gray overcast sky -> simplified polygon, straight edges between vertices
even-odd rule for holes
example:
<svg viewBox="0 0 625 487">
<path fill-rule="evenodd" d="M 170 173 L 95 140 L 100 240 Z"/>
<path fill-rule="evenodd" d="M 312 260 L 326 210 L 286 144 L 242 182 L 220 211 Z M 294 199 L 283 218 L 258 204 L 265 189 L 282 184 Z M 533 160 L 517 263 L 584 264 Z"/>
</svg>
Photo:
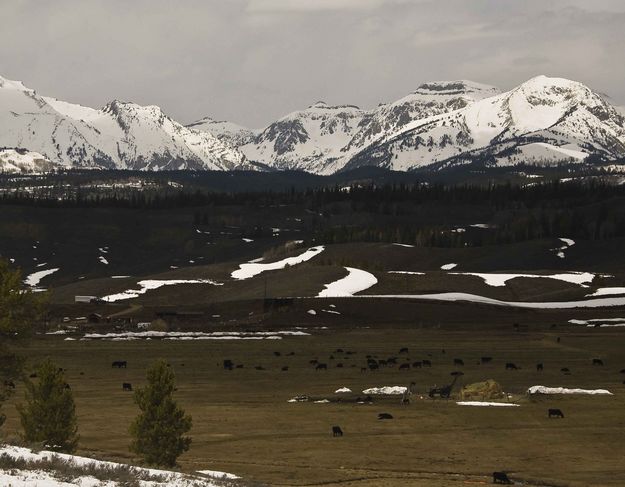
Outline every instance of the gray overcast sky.
<svg viewBox="0 0 625 487">
<path fill-rule="evenodd" d="M 575 78 L 610 96 L 616 105 L 625 105 L 625 0 L 131 0 L 0 0 L 0 75 L 10 79 L 19 79 L 42 94 L 96 107 L 116 98 L 144 104 L 156 104 L 184 124 L 207 115 L 258 128 L 289 112 L 322 100 L 335 104 L 351 103 L 367 108 L 405 95 L 427 80 L 470 79 L 508 89 L 537 74 Z"/>
</svg>

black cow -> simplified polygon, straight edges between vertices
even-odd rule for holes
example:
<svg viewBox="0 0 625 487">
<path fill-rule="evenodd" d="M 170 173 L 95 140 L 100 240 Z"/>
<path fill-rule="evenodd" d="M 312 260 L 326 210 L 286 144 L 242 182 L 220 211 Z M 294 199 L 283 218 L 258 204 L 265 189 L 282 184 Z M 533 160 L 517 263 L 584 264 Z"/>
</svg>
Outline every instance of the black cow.
<svg viewBox="0 0 625 487">
<path fill-rule="evenodd" d="M 232 361 L 228 359 L 224 359 L 226 360 L 223 360 L 223 368 L 226 370 L 232 370 L 234 367 L 234 365 Z"/>
<path fill-rule="evenodd" d="M 561 368 L 561 372 L 567 374 L 571 373 L 570 372 L 570 369 L 566 367 L 562 367 L 564 368 Z"/>
<path fill-rule="evenodd" d="M 283 366 L 281 369 L 281 371 L 288 371 L 289 369 L 289 367 L 287 366 Z"/>
<path fill-rule="evenodd" d="M 367 367 L 361 367 L 361 370 L 360 368 L 361 373 L 364 372 L 368 371 L 367 370 Z"/>
<path fill-rule="evenodd" d="M 505 472 L 500 472 L 496 471 L 492 473 L 493 477 L 493 483 L 498 484 L 504 484 L 508 485 L 512 484 L 512 481 L 510 480 Z"/>
<path fill-rule="evenodd" d="M 335 351 L 335 353 L 344 353 L 344 350 L 341 348 L 337 348 Z"/>
<path fill-rule="evenodd" d="M 315 365 L 319 362 L 318 361 L 317 359 L 313 359 L 309 361 L 309 364 L 314 365 Z"/>
<path fill-rule="evenodd" d="M 422 361 L 422 366 L 425 367 L 432 367 L 432 364 L 430 360 L 425 359 L 425 360 Z"/>
<path fill-rule="evenodd" d="M 481 364 L 485 364 L 493 362 L 492 361 L 492 357 L 486 356 L 482 357 L 481 356 L 480 362 L 481 360 Z"/>
<path fill-rule="evenodd" d="M 281 352 L 277 351 L 272 352 L 274 353 L 274 356 L 279 357 L 281 356 Z"/>
<path fill-rule="evenodd" d="M 422 362 L 420 361 L 416 361 L 412 363 L 412 367 L 415 368 L 421 368 L 422 366 Z"/>
<path fill-rule="evenodd" d="M 603 366 L 604 364 L 602 360 L 600 359 L 594 358 L 592 361 L 592 365 Z"/>
<path fill-rule="evenodd" d="M 399 366 L 399 370 L 409 370 L 410 368 L 410 364 L 408 363 L 404 363 Z"/>
<path fill-rule="evenodd" d="M 548 417 L 551 418 L 555 417 L 556 418 L 564 418 L 564 414 L 563 413 L 560 409 L 555 408 L 551 408 L 549 409 L 548 410 Z"/>
<path fill-rule="evenodd" d="M 409 351 L 407 347 L 404 347 L 399 350 L 399 352 L 400 354 L 405 353 L 409 353 Z"/>
<path fill-rule="evenodd" d="M 379 365 L 376 363 L 369 363 L 368 368 L 372 371 L 377 370 L 379 369 Z"/>
<path fill-rule="evenodd" d="M 619 372 L 619 373 L 624 374 L 625 374 L 625 369 L 621 369 Z"/>
<path fill-rule="evenodd" d="M 378 420 L 394 419 L 393 418 L 393 416 L 389 413 L 379 413 L 378 416 Z"/>
<path fill-rule="evenodd" d="M 127 368 L 127 361 L 113 361 L 112 364 L 112 368 Z"/>
<path fill-rule="evenodd" d="M 454 366 L 464 366 L 464 364 L 463 360 L 458 358 L 454 358 L 453 363 Z"/>
<path fill-rule="evenodd" d="M 260 371 L 264 371 L 266 369 L 262 366 L 258 365 L 259 366 L 255 366 L 255 369 Z"/>
<path fill-rule="evenodd" d="M 517 368 L 516 364 L 508 362 L 508 363 L 505 364 L 505 370 L 518 370 L 518 366 Z"/>
<path fill-rule="evenodd" d="M 125 391 L 133 391 L 131 383 L 123 383 L 122 386 L 122 390 Z"/>
<path fill-rule="evenodd" d="M 327 370 L 327 364 L 323 363 L 318 363 L 315 369 L 316 370 Z"/>
<path fill-rule="evenodd" d="M 336 366 L 338 368 L 342 368 L 344 367 L 343 363 L 337 363 Z"/>
<path fill-rule="evenodd" d="M 343 436 L 343 432 L 340 426 L 332 426 L 332 431 L 333 437 L 341 437 Z"/>
</svg>

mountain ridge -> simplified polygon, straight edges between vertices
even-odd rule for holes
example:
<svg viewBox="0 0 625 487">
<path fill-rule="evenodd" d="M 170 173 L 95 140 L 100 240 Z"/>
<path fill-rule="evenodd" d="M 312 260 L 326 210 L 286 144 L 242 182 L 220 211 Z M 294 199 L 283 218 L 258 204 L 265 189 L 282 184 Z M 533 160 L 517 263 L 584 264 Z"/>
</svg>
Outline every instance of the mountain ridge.
<svg viewBox="0 0 625 487">
<path fill-rule="evenodd" d="M 218 121 L 208 116 L 184 126 L 168 116 L 156 105 L 143 106 L 130 102 L 114 100 L 97 109 L 42 96 L 22 83 L 0 77 L 0 147 L 31 151 L 31 157 L 10 153 L 15 164 L 7 162 L 7 153 L 0 160 L 0 172 L 28 172 L 29 160 L 38 172 L 49 167 L 145 170 L 300 170 L 322 175 L 367 166 L 403 171 L 430 169 L 434 171 L 478 161 L 486 167 L 512 166 L 520 164 L 550 165 L 616 160 L 625 156 L 625 115 L 622 107 L 611 106 L 607 97 L 576 81 L 539 75 L 504 93 L 492 86 L 467 80 L 433 81 L 421 84 L 411 93 L 395 101 L 366 110 L 350 104 L 333 105 L 320 101 L 285 115 L 263 129 L 250 129 L 229 121 Z"/>
</svg>

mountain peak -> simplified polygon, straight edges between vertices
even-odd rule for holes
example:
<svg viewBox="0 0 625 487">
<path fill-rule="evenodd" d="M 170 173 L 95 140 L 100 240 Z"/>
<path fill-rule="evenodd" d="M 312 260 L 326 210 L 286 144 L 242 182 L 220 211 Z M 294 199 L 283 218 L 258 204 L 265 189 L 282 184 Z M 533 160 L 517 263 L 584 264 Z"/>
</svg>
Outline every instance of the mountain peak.
<svg viewBox="0 0 625 487">
<path fill-rule="evenodd" d="M 16 90 L 17 91 L 31 92 L 32 90 L 24 86 L 24 84 L 20 81 L 16 81 L 7 79 L 1 76 L 0 77 L 0 89 Z"/>
</svg>

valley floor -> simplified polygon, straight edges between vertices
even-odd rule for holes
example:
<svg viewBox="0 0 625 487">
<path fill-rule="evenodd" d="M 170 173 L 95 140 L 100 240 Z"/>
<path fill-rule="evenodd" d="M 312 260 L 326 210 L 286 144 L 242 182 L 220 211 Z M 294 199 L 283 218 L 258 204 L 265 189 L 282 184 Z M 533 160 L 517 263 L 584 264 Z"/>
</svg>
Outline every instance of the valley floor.
<svg viewBox="0 0 625 487">
<path fill-rule="evenodd" d="M 625 484 L 624 458 L 620 446 L 625 433 L 625 401 L 623 335 L 625 328 L 592 328 L 567 322 L 577 312 L 519 311 L 516 317 L 473 305 L 438 305 L 440 309 L 455 308 L 456 320 L 435 322 L 427 305 L 413 306 L 413 324 L 341 324 L 328 318 L 328 328 L 306 327 L 307 335 L 284 336 L 281 340 L 192 340 L 72 341 L 58 335 L 37 338 L 27 350 L 31 364 L 49 355 L 65 369 L 76 400 L 81 438 L 79 454 L 129 463 L 138 461 L 128 451 L 128 426 L 137 412 L 131 393 L 122 391 L 122 382 L 130 382 L 136 388 L 144 384 L 146 367 L 158 357 L 166 358 L 176 370 L 179 402 L 193 417 L 193 447 L 180 459 L 183 471 L 218 470 L 240 475 L 247 481 L 272 485 L 411 486 L 440 486 L 490 483 L 493 470 L 506 471 L 513 480 L 536 486 L 617 486 Z M 459 386 L 488 379 L 496 379 L 519 407 L 471 407 L 456 404 Z M 409 405 L 401 405 L 401 396 L 373 396 L 372 404 L 358 404 L 365 388 L 388 386 L 407 386 L 414 381 L 416 386 Z M 538 385 L 610 390 L 614 395 L 526 395 L 527 388 Z M 367 354 L 381 358 L 398 357 L 398 364 L 431 359 L 432 368 L 401 370 L 396 366 L 364 371 Z M 14 404 L 23 399 L 22 385 L 6 410 L 5 436 L 16 438 L 20 430 Z M 450 383 L 455 370 L 463 371 L 450 400 L 429 399 L 429 388 Z M 548 419 L 547 408 L 561 408 L 565 419 Z M 112 360 L 128 360 L 128 369 L 111 369 Z M 224 358 L 244 367 L 229 371 L 222 368 Z M 327 364 L 328 370 L 317 370 L 309 362 L 314 359 Z M 333 438 L 331 426 L 340 425 L 345 436 Z M 310 397 L 308 402 L 287 402 L 298 394 Z M 346 301 L 336 300 L 334 309 L 345 312 Z M 481 356 L 493 356 L 492 364 L 479 364 Z M 381 412 L 392 414 L 393 420 L 377 420 Z M 519 370 L 505 370 L 506 362 L 515 362 Z M 335 390 L 347 386 L 353 393 L 335 394 Z M 609 314 L 597 309 L 592 317 L 605 318 Z M 462 358 L 465 366 L 453 366 L 453 358 Z M 591 365 L 593 357 L 602 359 L 604 366 Z M 535 371 L 538 362 L 544 363 L 544 372 Z M 560 372 L 562 367 L 570 368 L 570 376 Z M 398 354 L 406 346 L 408 353 Z"/>
</svg>

